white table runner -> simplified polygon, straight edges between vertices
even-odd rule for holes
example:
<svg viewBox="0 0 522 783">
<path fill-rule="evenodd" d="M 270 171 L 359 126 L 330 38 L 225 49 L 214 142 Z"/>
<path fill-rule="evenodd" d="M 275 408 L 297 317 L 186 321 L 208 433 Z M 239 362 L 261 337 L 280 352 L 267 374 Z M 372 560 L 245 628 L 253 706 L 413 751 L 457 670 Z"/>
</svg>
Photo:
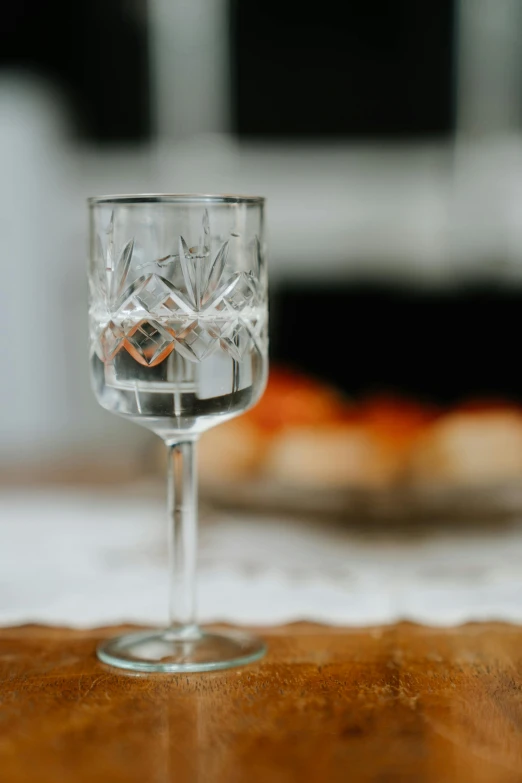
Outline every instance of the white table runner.
<svg viewBox="0 0 522 783">
<path fill-rule="evenodd" d="M 250 624 L 274 624 L 306 619 L 334 624 L 371 625 L 404 619 L 431 624 L 453 624 L 474 620 L 504 620 L 522 623 L 522 523 L 481 529 L 431 526 L 411 533 L 369 532 L 365 535 L 339 523 L 221 513 L 210 516 L 204 513 L 200 536 L 198 604 L 201 622 L 222 621 Z M 44 490 L 0 493 L 0 625 L 30 622 L 86 627 L 130 621 L 152 625 L 165 623 L 167 616 L 166 534 L 163 498 L 151 493 L 130 495 Z"/>
</svg>

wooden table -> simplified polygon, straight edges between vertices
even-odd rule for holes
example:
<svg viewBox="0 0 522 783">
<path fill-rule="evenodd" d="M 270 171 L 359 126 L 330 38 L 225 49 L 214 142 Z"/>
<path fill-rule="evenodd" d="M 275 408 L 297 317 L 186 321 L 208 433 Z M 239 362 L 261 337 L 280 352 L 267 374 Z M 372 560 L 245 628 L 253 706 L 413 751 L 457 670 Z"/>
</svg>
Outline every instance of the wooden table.
<svg viewBox="0 0 522 783">
<path fill-rule="evenodd" d="M 360 631 L 298 625 L 263 632 L 271 651 L 262 663 L 222 673 L 191 675 L 124 675 L 104 667 L 94 657 L 95 644 L 108 630 L 83 632 L 35 627 L 0 630 L 0 780 L 4 783 L 134 783 L 215 783 L 310 781 L 340 783 L 519 783 L 522 779 L 522 628 L 500 624 L 470 625 L 454 630 L 438 630 L 403 624 L 394 627 Z"/>
</svg>

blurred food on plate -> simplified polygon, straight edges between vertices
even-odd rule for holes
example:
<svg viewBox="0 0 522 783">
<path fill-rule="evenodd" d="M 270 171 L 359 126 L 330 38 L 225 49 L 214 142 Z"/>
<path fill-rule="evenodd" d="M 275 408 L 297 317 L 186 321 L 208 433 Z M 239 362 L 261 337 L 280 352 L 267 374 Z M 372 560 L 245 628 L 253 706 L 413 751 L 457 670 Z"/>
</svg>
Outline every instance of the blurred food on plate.
<svg viewBox="0 0 522 783">
<path fill-rule="evenodd" d="M 337 391 L 315 379 L 284 369 L 275 368 L 271 371 L 267 389 L 259 404 L 244 415 L 217 427 L 202 436 L 199 453 L 201 486 L 257 480 L 295 487 L 385 489 L 398 487 L 500 485 L 522 477 L 522 409 L 512 403 L 470 401 L 448 410 L 442 410 L 423 403 L 382 395 L 356 401 L 344 399 Z"/>
<path fill-rule="evenodd" d="M 500 406 L 496 408 L 466 408 L 447 413 L 424 432 L 409 456 L 409 479 L 414 482 L 432 482 L 448 484 L 498 484 L 522 478 L 522 416 L 519 409 Z"/>
<path fill-rule="evenodd" d="M 198 453 L 200 478 L 205 484 L 214 481 L 233 481 L 248 478 L 260 471 L 266 448 L 266 434 L 251 421 L 241 417 L 226 422 L 218 427 L 214 427 L 202 436 Z"/>
</svg>

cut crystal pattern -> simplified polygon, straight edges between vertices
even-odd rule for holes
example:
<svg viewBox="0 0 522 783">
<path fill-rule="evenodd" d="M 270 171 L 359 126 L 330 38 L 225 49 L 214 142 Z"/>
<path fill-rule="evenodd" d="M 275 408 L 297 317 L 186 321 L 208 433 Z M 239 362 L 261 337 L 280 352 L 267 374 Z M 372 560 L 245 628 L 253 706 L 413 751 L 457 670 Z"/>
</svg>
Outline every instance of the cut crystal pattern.
<svg viewBox="0 0 522 783">
<path fill-rule="evenodd" d="M 190 361 L 200 361 L 207 357 L 215 348 L 218 342 L 218 338 L 212 335 L 208 329 L 196 320 L 176 335 L 176 350 L 187 359 Z"/>
<path fill-rule="evenodd" d="M 103 354 L 107 360 L 111 360 L 113 358 L 123 345 L 125 339 L 125 335 L 122 329 L 112 322 L 111 320 L 104 330 L 101 337 L 101 342 Z"/>
<path fill-rule="evenodd" d="M 250 271 L 238 271 L 229 267 L 229 256 L 235 252 L 236 245 L 222 240 L 215 254 L 211 256 L 211 236 L 208 213 L 205 209 L 198 244 L 191 247 L 181 235 L 171 253 L 150 262 L 137 264 L 135 259 L 143 261 L 143 248 L 136 245 L 135 238 L 130 238 L 121 251 L 115 247 L 113 214 L 105 232 L 97 237 L 95 251 L 102 264 L 98 263 L 97 268 L 106 270 L 99 275 L 91 275 L 91 302 L 106 307 L 107 324 L 94 341 L 96 352 L 105 361 L 111 361 L 123 347 L 141 364 L 153 366 L 161 362 L 174 350 L 191 362 L 200 362 L 219 347 L 238 361 L 255 345 L 261 352 L 266 346 L 264 320 L 256 309 L 262 306 L 264 298 L 261 279 L 261 247 L 256 235 L 247 247 Z M 138 270 L 155 265 L 157 272 L 135 276 Z"/>
<path fill-rule="evenodd" d="M 120 313 L 131 313 L 139 309 L 158 315 L 166 315 L 177 313 L 189 315 L 193 313 L 193 309 L 179 291 L 166 279 L 156 274 L 151 274 L 140 278 L 124 293 L 123 297 L 118 303 L 117 308 Z"/>
<path fill-rule="evenodd" d="M 226 296 L 225 301 L 228 308 L 235 311 L 241 311 L 253 305 L 256 294 L 256 285 L 250 273 L 240 273 L 233 288 Z"/>
<path fill-rule="evenodd" d="M 151 367 L 163 361 L 171 352 L 174 348 L 174 337 L 172 333 L 156 321 L 151 321 L 143 320 L 136 326 L 132 330 L 126 337 L 126 347 L 136 360 L 142 364 Z"/>
<path fill-rule="evenodd" d="M 134 240 L 130 240 L 125 246 L 120 257 L 113 280 L 113 289 L 111 292 L 111 298 L 113 299 L 120 296 L 124 289 L 129 272 L 134 246 Z"/>
</svg>

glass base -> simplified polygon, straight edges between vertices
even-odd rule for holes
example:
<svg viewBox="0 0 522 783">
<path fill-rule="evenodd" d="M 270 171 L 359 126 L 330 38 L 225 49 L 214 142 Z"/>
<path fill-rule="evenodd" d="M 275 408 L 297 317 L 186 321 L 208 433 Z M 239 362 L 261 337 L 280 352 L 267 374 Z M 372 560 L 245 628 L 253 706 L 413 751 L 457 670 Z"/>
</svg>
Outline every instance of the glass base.
<svg viewBox="0 0 522 783">
<path fill-rule="evenodd" d="M 97 656 L 103 662 L 112 666 L 139 672 L 163 672 L 167 673 L 215 671 L 251 663 L 262 657 L 266 651 L 265 643 L 254 637 L 239 632 L 215 633 L 196 628 L 172 629 L 134 633 L 110 639 L 100 644 L 97 650 Z"/>
</svg>

